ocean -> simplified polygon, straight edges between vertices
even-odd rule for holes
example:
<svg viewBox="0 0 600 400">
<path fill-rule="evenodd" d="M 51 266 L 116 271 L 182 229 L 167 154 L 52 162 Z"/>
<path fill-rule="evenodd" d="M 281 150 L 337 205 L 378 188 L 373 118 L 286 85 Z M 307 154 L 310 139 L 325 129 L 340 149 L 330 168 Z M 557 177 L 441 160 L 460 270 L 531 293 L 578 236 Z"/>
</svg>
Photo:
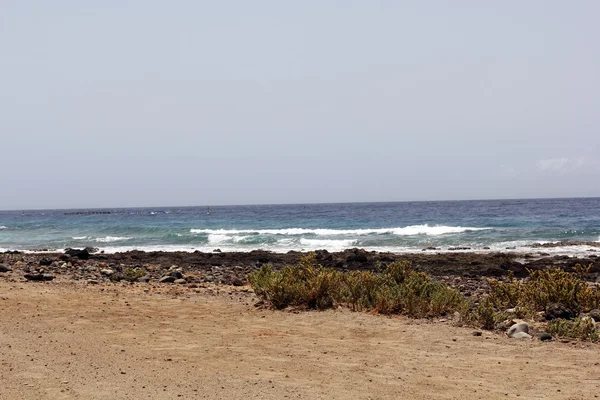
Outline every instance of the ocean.
<svg viewBox="0 0 600 400">
<path fill-rule="evenodd" d="M 58 210 L 0 211 L 0 251 L 52 251 L 90 246 L 111 253 L 132 250 L 157 251 L 247 251 L 262 249 L 277 252 L 324 249 L 335 251 L 356 247 L 368 250 L 397 252 L 415 252 L 434 247 L 438 252 L 457 251 L 481 251 L 532 252 L 531 244 L 567 241 L 600 242 L 600 198 L 575 198 L 571 199 L 546 199 L 367 203 L 176 207 Z M 575 254 L 595 250 L 594 242 L 572 246 L 543 247 L 543 252 L 555 254 Z"/>
</svg>

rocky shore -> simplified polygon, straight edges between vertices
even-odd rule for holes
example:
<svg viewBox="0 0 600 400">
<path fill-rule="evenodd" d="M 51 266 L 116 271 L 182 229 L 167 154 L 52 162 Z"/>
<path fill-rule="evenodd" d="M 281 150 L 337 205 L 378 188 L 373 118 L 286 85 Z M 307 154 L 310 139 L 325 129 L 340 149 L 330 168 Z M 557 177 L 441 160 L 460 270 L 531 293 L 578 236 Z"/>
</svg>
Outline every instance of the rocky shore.
<svg viewBox="0 0 600 400">
<path fill-rule="evenodd" d="M 111 254 L 100 254 L 91 249 L 68 249 L 63 253 L 43 253 L 29 254 L 18 252 L 0 253 L 0 277 L 16 280 L 45 281 L 79 281 L 89 284 L 99 284 L 113 282 L 132 282 L 174 284 L 194 288 L 206 283 L 239 286 L 247 285 L 247 274 L 268 263 L 276 269 L 297 263 L 307 254 L 300 252 L 276 253 L 260 250 L 248 252 L 225 252 L 215 251 L 211 253 L 193 252 L 151 252 L 135 251 Z M 432 251 L 410 254 L 401 254 L 369 252 L 358 248 L 340 252 L 316 251 L 316 257 L 318 264 L 344 271 L 353 270 L 373 270 L 395 261 L 407 260 L 412 262 L 415 269 L 426 272 L 460 290 L 464 295 L 477 297 L 487 291 L 487 278 L 501 278 L 511 273 L 517 277 L 525 277 L 529 270 L 559 267 L 569 271 L 577 264 L 592 265 L 588 280 L 597 281 L 600 274 L 600 264 L 596 263 L 597 256 L 591 253 L 588 257 L 550 256 L 538 251 L 526 254 L 504 253 L 476 253 L 470 252 L 436 253 Z"/>
</svg>

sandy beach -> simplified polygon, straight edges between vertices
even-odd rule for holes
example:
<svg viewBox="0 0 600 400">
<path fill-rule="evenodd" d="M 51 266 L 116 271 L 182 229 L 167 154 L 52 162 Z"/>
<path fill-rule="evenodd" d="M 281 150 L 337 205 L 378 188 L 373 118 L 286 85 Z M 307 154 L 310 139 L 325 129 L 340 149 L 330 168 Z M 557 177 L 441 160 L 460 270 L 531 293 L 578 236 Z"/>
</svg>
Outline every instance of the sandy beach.
<svg viewBox="0 0 600 400">
<path fill-rule="evenodd" d="M 473 329 L 456 327 L 444 322 L 412 320 L 339 310 L 320 312 L 277 312 L 254 307 L 255 297 L 244 287 L 207 287 L 193 290 L 167 285 L 118 284 L 109 286 L 69 283 L 12 282 L 2 279 L 0 283 L 0 316 L 1 332 L 0 399 L 172 399 L 176 398 L 239 399 L 251 398 L 264 399 L 300 398 L 305 399 L 497 399 L 516 398 L 539 399 L 588 399 L 597 397 L 600 374 L 597 345 L 578 343 L 519 341 L 488 332 L 478 337 L 472 335 Z"/>
<path fill-rule="evenodd" d="M 578 342 L 516 340 L 499 333 L 482 331 L 482 336 L 473 336 L 473 328 L 455 326 L 449 319 L 413 320 L 400 316 L 388 317 L 339 308 L 323 312 L 273 311 L 256 305 L 258 300 L 242 277 L 251 266 L 213 265 L 204 269 L 190 262 L 207 255 L 128 253 L 117 255 L 90 255 L 87 260 L 56 254 L 3 254 L 1 263 L 11 270 L 0 274 L 1 399 L 171 399 L 175 398 L 242 399 L 246 398 L 359 399 L 497 399 L 514 398 L 549 399 L 594 399 L 600 380 L 598 345 Z M 466 257 L 479 258 L 465 270 L 453 270 L 442 257 L 418 255 L 423 270 L 430 264 L 449 275 L 438 275 L 471 295 L 477 295 L 485 281 L 485 271 L 507 271 L 506 260 L 494 255 L 462 255 L 453 256 L 464 262 Z M 113 275 L 141 263 L 152 271 L 149 282 L 125 282 L 102 274 L 102 267 L 114 269 Z M 157 282 L 176 263 L 181 264 L 188 280 L 181 284 Z M 52 275 L 52 281 L 28 281 L 24 277 L 27 273 Z M 471 267 L 490 264 L 479 277 L 472 275 Z M 495 256 L 504 267 L 491 268 Z M 249 264 L 258 254 L 245 255 Z M 224 253 L 223 259 L 239 256 Z M 154 270 L 147 261 L 154 260 Z"/>
</svg>

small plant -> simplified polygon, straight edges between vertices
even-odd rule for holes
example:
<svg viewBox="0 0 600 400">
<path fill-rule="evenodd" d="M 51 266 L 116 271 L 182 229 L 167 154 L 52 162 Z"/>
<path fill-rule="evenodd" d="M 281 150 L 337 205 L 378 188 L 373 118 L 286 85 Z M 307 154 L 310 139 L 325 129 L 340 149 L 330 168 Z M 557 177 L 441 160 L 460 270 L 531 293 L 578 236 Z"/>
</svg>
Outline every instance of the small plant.
<svg viewBox="0 0 600 400">
<path fill-rule="evenodd" d="M 571 321 L 570 320 L 560 319 L 553 320 L 548 323 L 547 328 L 548 333 L 560 337 L 595 342 L 600 341 L 600 336 L 598 330 L 595 325 L 594 320 L 588 317 L 584 317 L 582 318 L 577 318 Z"/>
<path fill-rule="evenodd" d="M 414 271 L 409 262 L 392 263 L 381 272 L 363 271 L 355 271 L 344 273 L 314 264 L 314 256 L 303 259 L 298 266 L 288 266 L 277 272 L 267 265 L 247 277 L 257 295 L 277 309 L 293 306 L 303 306 L 308 308 L 321 309 L 329 308 L 336 304 L 347 304 L 353 311 L 372 310 L 385 314 L 399 313 L 416 317 L 425 317 L 441 315 L 458 310 L 464 310 L 467 303 L 457 291 L 441 283 L 432 280 L 430 276 L 424 273 Z"/>
<path fill-rule="evenodd" d="M 146 271 L 144 269 L 138 268 L 127 268 L 123 270 L 121 279 L 131 282 L 135 282 L 140 278 L 146 275 Z"/>
<path fill-rule="evenodd" d="M 495 307 L 501 308 L 516 307 L 522 316 L 533 317 L 537 311 L 545 311 L 550 304 L 560 304 L 576 313 L 586 312 L 600 305 L 600 291 L 596 288 L 590 288 L 582 277 L 592 266 L 584 267 L 576 264 L 574 273 L 569 273 L 559 268 L 544 270 L 530 271 L 530 276 L 526 280 L 518 281 L 511 277 L 507 283 L 489 279 L 490 293 L 490 300 Z"/>
</svg>

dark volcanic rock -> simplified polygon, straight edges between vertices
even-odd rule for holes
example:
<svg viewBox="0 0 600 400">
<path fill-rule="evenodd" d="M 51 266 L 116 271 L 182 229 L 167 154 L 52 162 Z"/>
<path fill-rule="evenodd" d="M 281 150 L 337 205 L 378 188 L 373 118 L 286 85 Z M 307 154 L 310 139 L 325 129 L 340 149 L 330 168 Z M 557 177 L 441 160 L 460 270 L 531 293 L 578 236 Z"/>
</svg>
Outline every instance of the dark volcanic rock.
<svg viewBox="0 0 600 400">
<path fill-rule="evenodd" d="M 553 340 L 553 336 L 548 333 L 544 332 L 542 332 L 534 334 L 534 337 L 541 341 L 549 341 Z"/>
<path fill-rule="evenodd" d="M 160 278 L 159 281 L 161 283 L 171 283 L 175 282 L 176 278 L 171 275 L 167 275 Z"/>
<path fill-rule="evenodd" d="M 54 276 L 49 274 L 43 274 L 39 273 L 41 274 L 26 274 L 25 273 L 24 278 L 31 281 L 50 281 L 54 279 Z"/>
<path fill-rule="evenodd" d="M 50 258 L 45 257 L 41 259 L 40 258 L 39 265 L 42 266 L 48 266 L 52 264 L 54 260 Z"/>
<path fill-rule="evenodd" d="M 65 254 L 82 260 L 86 260 L 89 259 L 90 254 L 87 249 L 83 249 L 83 250 L 69 248 L 65 250 Z"/>
<path fill-rule="evenodd" d="M 562 304 L 558 303 L 553 303 L 546 306 L 546 310 L 544 315 L 546 320 L 561 319 L 572 319 L 576 317 L 576 314 L 570 309 Z"/>
<path fill-rule="evenodd" d="M 0 264 L 0 272 L 8 272 L 12 271 L 12 269 L 2 264 Z"/>
</svg>

